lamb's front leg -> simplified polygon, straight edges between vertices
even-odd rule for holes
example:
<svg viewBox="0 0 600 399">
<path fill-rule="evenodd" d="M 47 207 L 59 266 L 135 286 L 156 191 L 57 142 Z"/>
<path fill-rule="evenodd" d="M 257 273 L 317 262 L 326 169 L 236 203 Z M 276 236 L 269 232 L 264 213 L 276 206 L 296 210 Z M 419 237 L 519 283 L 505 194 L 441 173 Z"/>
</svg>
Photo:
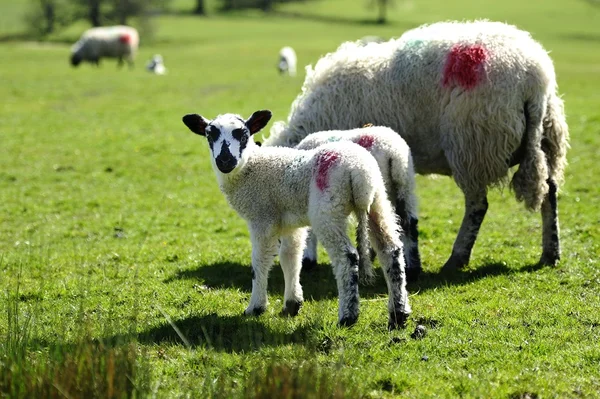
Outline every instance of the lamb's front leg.
<svg viewBox="0 0 600 399">
<path fill-rule="evenodd" d="M 285 283 L 283 315 L 293 316 L 297 315 L 303 302 L 303 295 L 302 288 L 300 284 L 300 273 L 302 265 L 302 256 L 306 238 L 306 229 L 297 229 L 281 237 L 281 244 L 279 253 L 281 266 L 283 271 Z"/>
<path fill-rule="evenodd" d="M 260 315 L 265 311 L 268 302 L 267 295 L 268 275 L 273 262 L 273 258 L 276 253 L 277 243 L 277 237 L 273 234 L 271 230 L 262 226 L 254 226 L 250 225 L 250 233 L 252 244 L 252 292 L 249 305 L 245 311 L 245 315 Z"/>
<path fill-rule="evenodd" d="M 475 193 L 469 194 L 465 193 L 465 212 L 459 232 L 453 246 L 452 254 L 443 267 L 444 270 L 452 270 L 464 267 L 469 263 L 471 252 L 475 242 L 482 223 L 488 208 L 488 205 L 485 188 Z"/>
</svg>

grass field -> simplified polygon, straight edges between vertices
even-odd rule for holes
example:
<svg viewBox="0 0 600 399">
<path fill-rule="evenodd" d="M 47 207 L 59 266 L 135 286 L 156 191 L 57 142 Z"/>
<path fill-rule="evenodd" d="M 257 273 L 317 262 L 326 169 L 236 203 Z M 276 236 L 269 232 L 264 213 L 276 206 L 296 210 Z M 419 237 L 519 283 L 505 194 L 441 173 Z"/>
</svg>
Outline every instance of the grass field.
<svg viewBox="0 0 600 399">
<path fill-rule="evenodd" d="M 179 12 L 156 17 L 154 41 L 143 43 L 135 70 L 119 70 L 107 59 L 99 69 L 86 65 L 74 70 L 68 64 L 69 46 L 86 26 L 79 23 L 41 42 L 7 40 L 23 30 L 20 18 L 26 6 L 0 0 L 0 51 L 0 264 L 0 397 L 393 397 L 460 397 L 527 398 L 600 397 L 600 169 L 600 9 L 582 1 L 397 1 L 386 26 L 371 24 L 376 15 L 363 1 L 323 0 L 279 6 L 272 15 L 250 12 L 196 18 Z M 386 289 L 380 270 L 376 285 L 361 288 L 361 317 L 351 329 L 337 328 L 337 289 L 325 252 L 316 271 L 302 278 L 306 303 L 297 319 L 279 317 L 284 281 L 278 265 L 271 271 L 269 311 L 256 319 L 241 316 L 250 296 L 250 243 L 245 224 L 228 206 L 219 191 L 208 158 L 208 147 L 182 124 L 181 115 L 194 111 L 210 117 L 226 111 L 248 115 L 256 109 L 272 109 L 275 120 L 284 119 L 303 82 L 303 69 L 297 78 L 282 78 L 276 73 L 277 51 L 286 44 L 296 48 L 301 66 L 312 63 L 343 41 L 369 35 L 395 37 L 418 24 L 440 20 L 486 18 L 514 23 L 531 33 L 551 52 L 566 105 L 572 140 L 566 179 L 559 201 L 563 258 L 557 268 L 535 266 L 542 249 L 540 215 L 526 212 L 508 190 L 491 192 L 490 206 L 468 268 L 453 275 L 438 274 L 449 254 L 463 213 L 462 195 L 449 178 L 417 177 L 420 206 L 421 252 L 426 273 L 410 287 L 413 314 L 405 331 L 387 332 Z M 143 64 L 153 53 L 163 54 L 169 74 L 158 78 L 143 71 Z M 426 325 L 429 334 L 417 341 L 409 336 L 417 323 Z M 193 1 L 177 0 L 172 5 L 176 10 L 191 9 Z"/>
</svg>

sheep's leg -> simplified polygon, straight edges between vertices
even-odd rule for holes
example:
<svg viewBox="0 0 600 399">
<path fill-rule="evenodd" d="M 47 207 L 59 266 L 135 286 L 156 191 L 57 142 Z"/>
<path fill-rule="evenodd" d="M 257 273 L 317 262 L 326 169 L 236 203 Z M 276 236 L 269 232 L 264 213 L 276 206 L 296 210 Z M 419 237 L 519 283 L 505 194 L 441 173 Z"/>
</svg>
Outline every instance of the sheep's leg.
<svg viewBox="0 0 600 399">
<path fill-rule="evenodd" d="M 118 61 L 117 65 L 119 69 L 120 68 L 122 67 L 124 63 L 123 58 L 124 57 L 120 56 L 118 57 Z"/>
<path fill-rule="evenodd" d="M 346 218 L 341 221 L 337 221 L 330 217 L 319 216 L 316 220 L 320 223 L 313 223 L 313 228 L 329 255 L 337 284 L 339 299 L 338 320 L 339 326 L 350 326 L 356 323 L 359 313 L 359 295 L 358 291 L 359 269 L 359 258 L 357 250 L 353 246 L 346 232 L 347 231 Z"/>
<path fill-rule="evenodd" d="M 268 302 L 267 297 L 267 291 L 268 275 L 273 262 L 273 258 L 276 253 L 277 243 L 277 237 L 273 234 L 263 232 L 269 230 L 251 226 L 250 232 L 252 243 L 252 292 L 249 305 L 245 311 L 245 315 L 260 315 L 265 311 Z"/>
<path fill-rule="evenodd" d="M 394 237 L 392 237 L 393 232 L 390 228 L 385 226 L 382 216 L 372 209 L 369 215 L 369 223 L 371 235 L 371 239 L 381 263 L 389 293 L 388 308 L 389 315 L 388 328 L 393 329 L 400 327 L 404 327 L 411 312 L 411 308 L 408 299 L 408 293 L 406 289 L 406 277 L 403 248 L 401 243 Z"/>
<path fill-rule="evenodd" d="M 282 313 L 289 316 L 296 316 L 298 313 L 303 302 L 303 295 L 302 288 L 300 284 L 300 275 L 302 254 L 306 238 L 306 229 L 297 229 L 287 235 L 281 237 L 281 244 L 279 253 L 281 266 L 283 271 L 285 283 L 284 298 L 284 305 Z"/>
<path fill-rule="evenodd" d="M 317 247 L 318 241 L 316 236 L 312 229 L 309 229 L 303 256 L 302 261 L 302 268 L 305 270 L 311 270 L 315 268 L 317 264 Z"/>
<path fill-rule="evenodd" d="M 482 223 L 488 208 L 487 196 L 485 189 L 473 194 L 469 194 L 465 193 L 465 212 L 461 226 L 453 247 L 452 253 L 450 257 L 443 267 L 443 270 L 452 270 L 464 267 L 469 263 L 470 256 Z"/>
<path fill-rule="evenodd" d="M 418 248 L 418 219 L 411 214 L 407 208 L 407 203 L 403 198 L 397 200 L 396 205 L 396 212 L 400 220 L 401 227 L 403 231 L 402 238 L 404 245 L 406 268 L 406 273 L 408 281 L 415 281 L 418 277 L 422 270 L 420 255 Z"/>
<path fill-rule="evenodd" d="M 542 240 L 543 248 L 543 252 L 541 257 L 539 263 L 543 265 L 555 265 L 560 259 L 559 227 L 557 201 L 557 186 L 554 180 L 548 178 L 547 182 L 549 187 L 549 190 L 543 201 L 541 209 L 543 228 L 543 235 Z"/>
</svg>

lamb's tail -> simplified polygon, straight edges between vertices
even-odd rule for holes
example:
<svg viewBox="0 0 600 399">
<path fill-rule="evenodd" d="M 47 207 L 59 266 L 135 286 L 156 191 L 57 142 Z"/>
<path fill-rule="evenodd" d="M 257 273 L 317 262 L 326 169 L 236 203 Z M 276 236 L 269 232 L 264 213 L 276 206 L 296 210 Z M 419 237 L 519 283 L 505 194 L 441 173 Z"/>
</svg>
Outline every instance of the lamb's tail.
<svg viewBox="0 0 600 399">
<path fill-rule="evenodd" d="M 369 233 L 368 228 L 368 220 L 367 213 L 363 211 L 356 213 L 358 224 L 356 232 L 357 244 L 357 248 L 359 255 L 359 268 L 361 280 L 366 283 L 371 283 L 374 278 L 373 266 L 371 261 L 370 248 L 370 242 L 368 236 Z"/>
<path fill-rule="evenodd" d="M 396 215 L 384 189 L 382 188 L 376 190 L 373 201 L 367 214 L 369 230 L 372 244 L 378 253 L 398 250 L 402 251 L 400 258 L 404 264 L 403 248 L 403 244 L 401 240 L 401 231 L 400 222 Z"/>
<path fill-rule="evenodd" d="M 542 139 L 544 134 L 543 123 L 548 105 L 544 99 L 537 99 L 539 100 L 526 102 L 524 110 L 526 122 L 524 137 L 521 146 L 522 159 L 520 159 L 519 166 L 511 181 L 511 186 L 515 193 L 517 200 L 523 201 L 526 207 L 531 210 L 536 210 L 540 208 L 544 198 L 548 192 L 549 187 L 547 181 L 549 174 L 545 155 L 542 149 Z"/>
<path fill-rule="evenodd" d="M 547 107 L 546 113 L 543 120 L 543 132 L 542 149 L 545 154 L 549 170 L 549 176 L 558 186 L 563 182 L 564 176 L 564 170 L 567 164 L 566 157 L 566 153 L 569 147 L 569 134 L 564 109 L 564 105 L 562 100 L 558 95 L 554 94 L 549 97 Z"/>
</svg>

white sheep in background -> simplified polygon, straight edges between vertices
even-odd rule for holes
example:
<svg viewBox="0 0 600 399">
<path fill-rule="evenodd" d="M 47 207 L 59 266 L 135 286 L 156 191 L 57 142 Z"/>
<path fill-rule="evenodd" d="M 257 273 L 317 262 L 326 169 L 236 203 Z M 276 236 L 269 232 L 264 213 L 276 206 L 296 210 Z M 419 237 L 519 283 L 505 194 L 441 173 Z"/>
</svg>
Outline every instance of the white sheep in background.
<svg viewBox="0 0 600 399">
<path fill-rule="evenodd" d="M 159 54 L 155 54 L 150 61 L 146 64 L 146 68 L 148 71 L 158 75 L 162 75 L 166 74 L 166 69 L 162 56 Z"/>
<path fill-rule="evenodd" d="M 139 45 L 139 36 L 136 29 L 128 26 L 112 26 L 108 27 L 102 27 L 92 28 L 84 32 L 81 37 L 73 46 L 71 52 L 71 65 L 78 66 L 83 60 L 98 65 L 101 58 L 117 58 L 120 67 L 123 63 L 124 58 L 132 68 Z"/>
<path fill-rule="evenodd" d="M 394 207 L 403 231 L 402 238 L 404 243 L 407 279 L 410 281 L 416 279 L 422 269 L 418 246 L 418 226 L 417 203 L 415 192 L 415 182 L 413 162 L 410 150 L 405 141 L 395 132 L 390 128 L 379 126 L 366 126 L 362 128 L 346 131 L 327 131 L 310 134 L 299 143 L 295 148 L 305 150 L 312 149 L 327 143 L 341 141 L 351 141 L 366 149 L 376 160 L 383 178 L 388 196 Z M 311 230 L 303 258 L 303 267 L 316 265 L 317 259 L 317 242 Z"/>
<path fill-rule="evenodd" d="M 247 121 L 234 114 L 219 115 L 212 121 L 195 114 L 184 115 L 183 121 L 192 132 L 207 137 L 212 156 L 211 161 L 221 190 L 234 210 L 248 222 L 252 244 L 252 291 L 250 303 L 244 313 L 250 315 L 263 313 L 267 304 L 267 279 L 280 238 L 279 256 L 285 282 L 283 314 L 296 315 L 303 301 L 302 288 L 299 281 L 302 255 L 306 237 L 306 226 L 311 225 L 327 250 L 333 266 L 339 293 L 339 324 L 345 326 L 354 324 L 358 318 L 359 308 L 358 282 L 359 276 L 359 257 L 347 233 L 348 216 L 353 212 L 364 226 L 368 224 L 371 241 L 380 259 L 389 290 L 389 329 L 403 326 L 411 311 L 407 294 L 402 241 L 398 237 L 399 228 L 390 202 L 386 196 L 384 182 L 375 159 L 363 148 L 351 142 L 331 143 L 310 151 L 282 148 L 260 148 L 254 143 L 252 135 L 262 129 L 272 117 L 270 111 L 256 111 Z"/>
<path fill-rule="evenodd" d="M 281 49 L 279 53 L 279 59 L 278 68 L 281 74 L 285 74 L 286 73 L 290 76 L 296 76 L 297 60 L 296 53 L 292 47 L 286 46 Z"/>
<path fill-rule="evenodd" d="M 545 49 L 527 33 L 507 24 L 487 21 L 445 22 L 423 26 L 407 32 L 398 39 L 362 46 L 358 43 L 344 43 L 336 51 L 321 58 L 314 68 L 307 67 L 307 75 L 301 93 L 292 104 L 287 126 L 275 125 L 264 145 L 294 146 L 312 132 L 335 129 L 352 129 L 368 123 L 387 126 L 398 132 L 410 146 L 417 173 L 424 174 L 434 173 L 452 176 L 465 195 L 465 214 L 450 257 L 444 265 L 444 269 L 454 269 L 468 264 L 474 243 L 488 207 L 487 188 L 506 183 L 511 166 L 520 165 L 510 182 L 517 199 L 523 201 L 529 210 L 541 209 L 543 227 L 541 264 L 555 264 L 560 258 L 557 189 L 562 180 L 568 146 L 568 131 L 562 101 L 559 97 L 553 64 Z"/>
</svg>

